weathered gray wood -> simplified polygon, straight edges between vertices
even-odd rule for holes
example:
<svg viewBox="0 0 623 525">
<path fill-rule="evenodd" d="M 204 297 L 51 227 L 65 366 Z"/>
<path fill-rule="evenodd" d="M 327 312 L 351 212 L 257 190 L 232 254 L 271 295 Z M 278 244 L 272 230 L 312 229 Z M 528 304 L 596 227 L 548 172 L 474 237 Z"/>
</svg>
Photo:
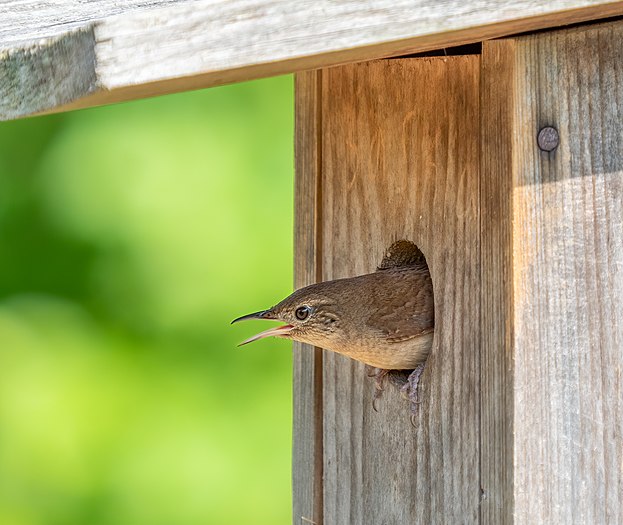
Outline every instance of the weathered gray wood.
<svg viewBox="0 0 623 525">
<path fill-rule="evenodd" d="M 481 40 L 508 34 L 614 15 L 623 14 L 623 2 L 605 2 L 601 0 L 553 0 L 549 2 L 530 0 L 482 0 L 478 2 L 419 0 L 353 0 L 337 2 L 330 0 L 207 0 L 197 1 L 145 0 L 104 0 L 96 2 L 9 0 L 0 4 L 0 119 L 10 119 L 42 112 L 84 107 L 355 61 L 408 53 Z"/>
<path fill-rule="evenodd" d="M 91 22 L 121 14 L 128 14 L 143 10 L 151 10 L 179 4 L 181 0 L 88 0 L 84 1 L 68 0 L 3 0 L 0 4 L 0 48 L 8 49 L 20 45 L 27 45 L 35 43 L 39 40 L 45 38 L 60 36 L 74 29 L 83 28 Z"/>
<path fill-rule="evenodd" d="M 422 380 L 422 404 L 413 428 L 410 421 L 408 404 L 395 389 L 387 387 L 376 414 L 371 405 L 374 387 L 362 364 L 327 351 L 324 361 L 324 524 L 435 523 L 474 523 L 478 519 L 480 492 L 478 469 L 479 285 L 479 136 L 479 56 L 464 57 L 387 60 L 329 69 L 323 72 L 322 107 L 322 258 L 323 280 L 373 272 L 389 245 L 397 239 L 410 239 L 420 246 L 428 260 L 435 289 L 436 327 L 434 347 Z"/>
<path fill-rule="evenodd" d="M 619 22 L 487 43 L 483 50 L 483 75 L 491 77 L 482 84 L 491 90 L 483 96 L 483 266 L 483 314 L 485 334 L 483 381 L 483 427 L 490 435 L 483 434 L 483 489 L 494 497 L 485 499 L 483 515 L 489 523 L 510 523 L 510 507 L 516 523 L 592 524 L 623 523 L 623 183 L 623 24 Z M 560 145 L 553 153 L 540 152 L 536 142 L 537 131 L 547 124 L 559 129 Z M 502 512 L 491 506 L 507 506 Z"/>
<path fill-rule="evenodd" d="M 321 274 L 320 232 L 319 228 L 320 214 L 320 163 L 321 159 L 320 80 L 322 73 L 317 71 L 296 74 L 295 81 L 295 161 L 296 165 L 295 196 L 295 287 L 299 288 L 318 281 Z M 322 474 L 323 465 L 322 450 L 322 350 L 295 342 L 293 361 L 294 398 L 293 429 L 293 524 L 298 525 L 320 524 L 322 517 Z"/>
</svg>

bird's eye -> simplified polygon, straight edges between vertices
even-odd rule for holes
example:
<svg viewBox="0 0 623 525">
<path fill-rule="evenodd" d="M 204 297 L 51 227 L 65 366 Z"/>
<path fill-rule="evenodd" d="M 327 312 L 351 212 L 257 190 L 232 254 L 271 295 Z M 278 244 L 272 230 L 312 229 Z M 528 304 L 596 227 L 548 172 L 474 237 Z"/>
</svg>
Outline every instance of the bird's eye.
<svg viewBox="0 0 623 525">
<path fill-rule="evenodd" d="M 308 306 L 300 306 L 302 307 L 298 307 L 295 311 L 295 316 L 298 320 L 302 321 L 306 319 L 309 315 L 312 309 Z"/>
</svg>

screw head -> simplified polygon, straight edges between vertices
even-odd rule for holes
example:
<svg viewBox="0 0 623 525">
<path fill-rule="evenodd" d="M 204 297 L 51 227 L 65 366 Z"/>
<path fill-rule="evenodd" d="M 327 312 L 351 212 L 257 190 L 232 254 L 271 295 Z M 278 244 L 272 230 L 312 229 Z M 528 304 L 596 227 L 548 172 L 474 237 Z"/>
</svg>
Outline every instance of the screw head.
<svg viewBox="0 0 623 525">
<path fill-rule="evenodd" d="M 538 134 L 537 138 L 538 146 L 541 150 L 546 152 L 550 152 L 557 148 L 560 140 L 558 131 L 554 127 L 546 126 L 541 129 Z"/>
</svg>

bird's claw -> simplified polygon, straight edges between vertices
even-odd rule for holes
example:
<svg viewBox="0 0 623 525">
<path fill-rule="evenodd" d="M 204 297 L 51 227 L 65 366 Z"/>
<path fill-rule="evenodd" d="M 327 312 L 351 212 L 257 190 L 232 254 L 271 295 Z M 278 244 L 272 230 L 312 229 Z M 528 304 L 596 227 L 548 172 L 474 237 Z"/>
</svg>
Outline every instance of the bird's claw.
<svg viewBox="0 0 623 525">
<path fill-rule="evenodd" d="M 425 367 L 425 364 L 420 364 L 414 369 L 408 377 L 406 382 L 401 389 L 401 393 L 410 403 L 412 424 L 414 424 L 414 418 L 418 411 L 418 406 L 421 402 L 419 398 L 419 393 L 418 388 L 420 379 Z"/>
<path fill-rule="evenodd" d="M 367 375 L 374 378 L 375 382 L 375 390 L 372 402 L 372 406 L 375 412 L 378 412 L 378 399 L 381 397 L 385 387 L 385 383 L 388 379 L 399 387 L 402 396 L 410 402 L 411 422 L 415 426 L 415 417 L 418 412 L 418 406 L 421 402 L 418 389 L 420 378 L 424 370 L 424 364 L 420 364 L 407 376 L 404 371 L 370 368 Z"/>
<path fill-rule="evenodd" d="M 372 368 L 367 375 L 370 377 L 374 377 L 375 381 L 375 389 L 374 396 L 372 402 L 372 406 L 375 412 L 378 412 L 377 405 L 377 401 L 382 395 L 384 389 L 385 383 L 386 378 L 389 372 L 389 370 L 377 368 Z"/>
<path fill-rule="evenodd" d="M 376 390 L 372 401 L 372 407 L 374 411 L 378 413 L 377 400 L 381 397 L 382 391 L 383 390 Z"/>
</svg>

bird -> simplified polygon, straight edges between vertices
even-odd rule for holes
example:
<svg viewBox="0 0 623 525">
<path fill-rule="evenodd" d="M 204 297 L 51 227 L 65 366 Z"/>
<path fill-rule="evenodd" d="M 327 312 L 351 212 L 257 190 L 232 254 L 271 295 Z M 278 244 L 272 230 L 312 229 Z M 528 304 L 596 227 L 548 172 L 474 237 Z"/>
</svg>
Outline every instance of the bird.
<svg viewBox="0 0 623 525">
<path fill-rule="evenodd" d="M 285 324 L 261 332 L 243 341 L 239 346 L 271 336 L 290 339 L 335 352 L 364 363 L 372 368 L 376 387 L 373 406 L 383 390 L 385 378 L 389 375 L 394 383 L 401 383 L 402 391 L 410 401 L 412 415 L 417 412 L 419 380 L 424 369 L 424 364 L 432 349 L 434 332 L 434 299 L 432 281 L 426 260 L 420 249 L 412 241 L 398 240 L 389 247 L 376 271 L 368 274 L 316 283 L 297 290 L 271 308 L 238 317 L 232 323 L 252 319 L 275 320 Z M 413 371 L 407 375 L 404 371 Z"/>
</svg>

